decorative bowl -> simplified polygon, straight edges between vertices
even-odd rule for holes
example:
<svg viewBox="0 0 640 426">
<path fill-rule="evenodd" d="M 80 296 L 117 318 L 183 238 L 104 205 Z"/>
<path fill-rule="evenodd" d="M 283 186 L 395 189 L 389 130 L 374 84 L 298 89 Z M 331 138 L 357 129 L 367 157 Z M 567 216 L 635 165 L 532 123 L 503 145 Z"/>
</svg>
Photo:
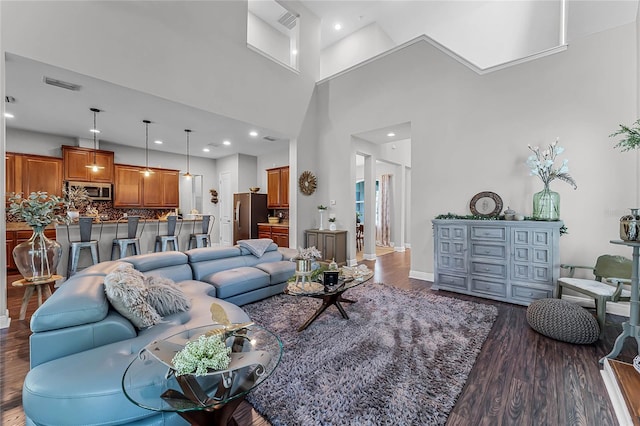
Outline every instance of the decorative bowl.
<svg viewBox="0 0 640 426">
<path fill-rule="evenodd" d="M 249 190 L 251 193 L 255 193 L 259 192 L 260 188 L 258 187 L 250 187 Z"/>
<path fill-rule="evenodd" d="M 268 222 L 271 224 L 275 224 L 279 223 L 280 219 L 279 217 L 268 217 Z"/>
</svg>

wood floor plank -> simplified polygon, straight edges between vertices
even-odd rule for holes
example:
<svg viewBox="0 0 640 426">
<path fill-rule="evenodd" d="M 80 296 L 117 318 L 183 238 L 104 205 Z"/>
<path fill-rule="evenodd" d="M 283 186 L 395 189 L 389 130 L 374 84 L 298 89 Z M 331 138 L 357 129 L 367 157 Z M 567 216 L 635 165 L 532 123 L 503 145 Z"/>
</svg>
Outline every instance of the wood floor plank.
<svg viewBox="0 0 640 426">
<path fill-rule="evenodd" d="M 526 321 L 526 308 L 458 294 L 431 290 L 431 283 L 409 278 L 410 250 L 383 255 L 375 261 L 362 262 L 375 270 L 374 280 L 406 289 L 420 289 L 449 297 L 495 305 L 498 309 L 498 317 L 480 353 L 458 400 L 449 417 L 449 425 L 597 425 L 609 426 L 617 424 L 611 403 L 599 374 L 598 360 L 610 351 L 625 318 L 611 315 L 607 316 L 608 324 L 602 339 L 592 345 L 572 345 L 547 338 L 531 330 Z M 29 319 L 37 306 L 35 299 L 28 305 L 26 321 L 18 321 L 22 293 L 21 289 L 8 288 L 8 308 L 12 320 L 10 328 L 0 330 L 0 423 L 4 426 L 23 426 L 25 422 L 21 404 L 21 388 L 29 363 Z M 240 426 L 265 426 L 270 424 L 247 403 L 242 403 L 233 416 Z M 618 358 L 629 363 L 638 352 L 633 339 L 627 339 Z M 20 277 L 9 278 L 9 282 Z"/>
</svg>

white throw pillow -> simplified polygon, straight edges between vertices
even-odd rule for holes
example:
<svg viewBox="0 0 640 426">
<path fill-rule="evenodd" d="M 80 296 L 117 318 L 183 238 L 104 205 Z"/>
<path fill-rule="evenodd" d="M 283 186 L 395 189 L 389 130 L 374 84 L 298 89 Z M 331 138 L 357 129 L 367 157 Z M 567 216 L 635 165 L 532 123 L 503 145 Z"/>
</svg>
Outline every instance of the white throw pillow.
<svg viewBox="0 0 640 426">
<path fill-rule="evenodd" d="M 133 325 L 139 329 L 147 328 L 160 322 L 162 318 L 154 308 L 147 300 L 148 290 L 144 282 L 144 276 L 130 265 L 125 264 L 108 274 L 105 278 L 104 282 L 106 295 L 114 309 L 131 321 Z"/>
<path fill-rule="evenodd" d="M 162 317 L 175 313 L 187 311 L 191 308 L 191 302 L 186 296 L 179 286 L 171 279 L 163 277 L 150 276 L 144 278 L 144 282 L 147 288 L 147 300 Z"/>
</svg>

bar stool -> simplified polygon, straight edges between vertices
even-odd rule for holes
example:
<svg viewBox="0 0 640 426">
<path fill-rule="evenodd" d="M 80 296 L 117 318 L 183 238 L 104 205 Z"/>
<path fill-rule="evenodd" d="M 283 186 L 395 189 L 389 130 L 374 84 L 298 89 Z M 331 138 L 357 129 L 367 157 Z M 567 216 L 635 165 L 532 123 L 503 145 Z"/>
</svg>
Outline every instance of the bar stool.
<svg viewBox="0 0 640 426">
<path fill-rule="evenodd" d="M 80 241 L 72 241 L 70 237 L 69 226 L 71 225 L 67 225 L 67 235 L 69 243 L 69 252 L 67 272 L 67 279 L 77 272 L 80 254 L 82 249 L 90 249 L 92 261 L 93 265 L 100 262 L 99 247 L 99 243 L 102 233 L 102 222 L 100 226 L 99 238 L 95 240 L 91 240 L 91 236 L 93 228 L 93 217 L 80 217 L 79 220 Z"/>
<path fill-rule="evenodd" d="M 116 223 L 116 230 L 112 245 L 111 260 L 121 259 L 128 256 L 129 246 L 132 250 L 132 255 L 136 255 L 141 254 L 140 241 L 140 236 L 143 232 L 146 221 L 143 219 L 143 224 L 139 236 L 137 232 L 140 216 L 128 216 L 127 218 L 120 218 Z M 118 238 L 118 231 L 119 225 L 125 223 L 125 219 L 127 224 L 127 238 Z M 119 249 L 119 257 L 116 257 L 116 249 Z"/>
<path fill-rule="evenodd" d="M 154 252 L 162 251 L 161 252 L 167 251 L 169 241 L 173 244 L 173 251 L 179 251 L 179 246 L 178 237 L 181 231 L 183 221 L 181 220 L 176 234 L 177 216 L 173 215 L 167 217 L 167 235 L 159 235 L 160 221 L 158 221 L 158 235 L 156 236 Z"/>
<path fill-rule="evenodd" d="M 196 233 L 196 228 L 195 221 L 193 222 L 192 231 L 190 235 L 189 242 L 189 248 L 193 248 L 194 244 L 196 248 L 206 247 L 211 245 L 211 240 L 210 236 L 211 230 L 215 221 L 215 217 L 212 215 L 202 215 L 202 224 L 201 233 Z"/>
</svg>

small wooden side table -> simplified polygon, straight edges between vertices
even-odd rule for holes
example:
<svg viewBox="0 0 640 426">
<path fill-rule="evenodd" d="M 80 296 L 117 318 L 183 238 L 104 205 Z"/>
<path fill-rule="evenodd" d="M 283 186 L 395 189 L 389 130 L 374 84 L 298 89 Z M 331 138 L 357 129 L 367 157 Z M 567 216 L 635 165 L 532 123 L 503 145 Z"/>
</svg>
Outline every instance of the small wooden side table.
<svg viewBox="0 0 640 426">
<path fill-rule="evenodd" d="M 59 275 L 52 275 L 50 279 L 33 282 L 34 281 L 28 281 L 24 278 L 20 280 L 12 282 L 12 286 L 17 287 L 24 287 L 25 291 L 23 296 L 19 319 L 24 320 L 26 316 L 26 312 L 30 298 L 34 292 L 34 289 L 37 289 L 38 299 L 38 306 L 41 306 L 43 302 L 43 286 L 44 288 L 44 294 L 46 298 L 50 297 L 52 293 L 49 284 L 61 279 L 63 277 Z"/>
</svg>

